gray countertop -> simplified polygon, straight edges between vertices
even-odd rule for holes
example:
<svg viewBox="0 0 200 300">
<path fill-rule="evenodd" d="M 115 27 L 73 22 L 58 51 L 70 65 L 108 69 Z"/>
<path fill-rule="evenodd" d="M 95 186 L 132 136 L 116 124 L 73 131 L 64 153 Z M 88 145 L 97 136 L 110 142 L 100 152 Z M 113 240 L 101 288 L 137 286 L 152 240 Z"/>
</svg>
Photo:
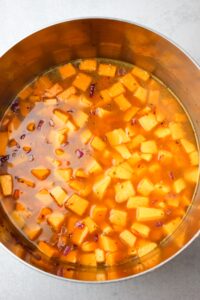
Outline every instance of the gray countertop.
<svg viewBox="0 0 200 300">
<path fill-rule="evenodd" d="M 164 34 L 169 37 L 182 47 L 200 63 L 200 45 L 199 41 L 200 23 L 200 0 L 103 0 L 17 0 L 0 0 L 0 55 L 21 39 L 35 31 L 50 24 L 70 18 L 74 18 L 90 16 L 103 16 L 120 18 L 140 23 Z M 65 299 L 72 300 L 87 299 L 104 300 L 121 299 L 126 300 L 130 299 L 149 300 L 175 300 L 180 298 L 182 300 L 196 300 L 200 299 L 200 286 L 199 282 L 200 270 L 200 239 L 197 239 L 189 248 L 172 261 L 158 270 L 133 280 L 127 280 L 123 282 L 101 285 L 90 285 L 70 283 L 65 282 L 51 278 L 33 270 L 18 261 L 0 246 L 0 300 L 10 300 L 14 299 L 19 300 L 56 300 Z"/>
</svg>

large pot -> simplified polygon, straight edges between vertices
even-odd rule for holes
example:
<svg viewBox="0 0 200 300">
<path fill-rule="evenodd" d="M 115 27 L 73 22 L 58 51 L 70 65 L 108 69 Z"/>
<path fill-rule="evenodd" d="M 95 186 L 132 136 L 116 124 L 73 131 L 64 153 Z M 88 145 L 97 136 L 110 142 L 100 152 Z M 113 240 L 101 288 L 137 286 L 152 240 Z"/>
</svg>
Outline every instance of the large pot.
<svg viewBox="0 0 200 300">
<path fill-rule="evenodd" d="M 20 42 L 2 56 L 0 60 L 0 118 L 16 94 L 29 82 L 36 76 L 50 68 L 77 58 L 100 57 L 115 59 L 133 63 L 151 72 L 165 83 L 180 99 L 191 117 L 198 141 L 200 137 L 200 121 L 199 117 L 200 107 L 199 97 L 200 93 L 200 70 L 197 64 L 185 53 L 164 37 L 138 25 L 111 19 L 80 19 L 61 23 L 48 27 L 29 36 Z M 72 280 L 87 281 L 117 280 L 136 276 L 152 270 L 170 260 L 184 249 L 198 236 L 200 223 L 199 213 L 200 197 L 200 186 L 198 186 L 190 209 L 180 225 L 171 237 L 161 244 L 161 250 L 156 250 L 140 260 L 134 260 L 120 266 L 101 269 L 66 266 L 61 266 L 57 261 L 49 260 L 26 242 L 12 226 L 1 208 L 0 231 L 0 240 L 3 245 L 26 263 L 50 274 L 56 274 Z"/>
</svg>

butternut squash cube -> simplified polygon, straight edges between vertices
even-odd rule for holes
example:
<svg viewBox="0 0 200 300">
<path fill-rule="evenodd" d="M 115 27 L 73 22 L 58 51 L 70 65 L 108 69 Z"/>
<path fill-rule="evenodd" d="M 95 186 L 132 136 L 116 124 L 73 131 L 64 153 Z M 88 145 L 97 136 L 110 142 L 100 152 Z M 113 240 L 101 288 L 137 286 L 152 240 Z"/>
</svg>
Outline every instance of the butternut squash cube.
<svg viewBox="0 0 200 300">
<path fill-rule="evenodd" d="M 98 74 L 101 76 L 114 77 L 116 72 L 116 66 L 109 64 L 101 64 L 99 65 Z"/>
<path fill-rule="evenodd" d="M 184 180 L 185 179 L 180 178 L 176 180 L 173 184 L 173 188 L 175 192 L 176 194 L 177 192 L 177 194 L 181 192 L 186 188 L 186 184 Z"/>
<path fill-rule="evenodd" d="M 98 263 L 104 263 L 105 261 L 105 253 L 102 249 L 98 248 L 96 249 L 95 250 L 95 255 L 97 264 Z"/>
<path fill-rule="evenodd" d="M 61 168 L 63 169 L 59 169 L 55 170 L 55 175 L 59 177 L 59 179 L 63 179 L 62 180 L 67 182 L 71 179 L 72 173 L 72 169 L 70 168 Z"/>
<path fill-rule="evenodd" d="M 136 115 L 139 110 L 139 107 L 132 106 L 132 107 L 127 110 L 124 114 L 123 120 L 126 122 L 128 122 Z"/>
<path fill-rule="evenodd" d="M 81 245 L 87 236 L 88 234 L 88 229 L 86 225 L 85 227 L 81 228 L 75 228 L 75 229 L 72 234 L 72 242 L 76 245 Z"/>
<path fill-rule="evenodd" d="M 99 242 L 102 249 L 107 252 L 114 252 L 118 250 L 117 243 L 115 240 L 107 236 L 103 235 L 102 234 L 99 238 Z"/>
<path fill-rule="evenodd" d="M 2 156 L 6 155 L 6 149 L 8 142 L 8 132 L 0 132 L 0 142 L 1 140 L 0 147 L 0 156 Z"/>
<path fill-rule="evenodd" d="M 119 82 L 115 83 L 109 88 L 109 94 L 111 97 L 115 97 L 125 92 L 124 86 Z"/>
<path fill-rule="evenodd" d="M 59 186 L 57 186 L 55 187 L 50 190 L 50 194 L 59 206 L 62 206 L 66 200 L 67 198 L 67 194 L 65 190 Z"/>
<path fill-rule="evenodd" d="M 152 157 L 152 154 L 146 153 L 144 153 L 139 156 L 144 160 L 148 162 L 151 161 Z"/>
<path fill-rule="evenodd" d="M 197 183 L 199 174 L 199 172 L 198 168 L 195 167 L 190 169 L 186 171 L 185 171 L 184 175 L 184 179 L 189 182 L 192 183 Z"/>
<path fill-rule="evenodd" d="M 108 187 L 111 181 L 111 180 L 110 176 L 106 176 L 97 181 L 95 183 L 93 186 L 93 191 L 97 197 L 97 198 L 102 199 L 105 194 Z"/>
<path fill-rule="evenodd" d="M 112 227 L 106 223 L 104 223 L 101 225 L 102 233 L 102 234 L 107 236 L 108 235 L 112 234 L 114 231 Z"/>
<path fill-rule="evenodd" d="M 67 64 L 59 67 L 59 72 L 63 80 L 64 79 L 65 79 L 72 76 L 76 74 L 76 70 L 74 66 L 70 63 Z"/>
<path fill-rule="evenodd" d="M 130 138 L 128 137 L 123 129 L 119 128 L 120 129 L 114 129 L 114 130 L 107 133 L 106 136 L 108 140 L 111 145 L 112 146 L 116 146 L 121 144 L 126 143 L 130 141 Z"/>
<path fill-rule="evenodd" d="M 82 106 L 89 108 L 92 107 L 93 104 L 92 101 L 91 101 L 84 95 L 83 94 L 80 98 L 80 102 Z"/>
<path fill-rule="evenodd" d="M 100 138 L 96 136 L 92 139 L 92 140 L 90 144 L 91 144 L 91 145 L 95 150 L 102 151 L 105 149 L 106 145 L 106 143 Z"/>
<path fill-rule="evenodd" d="M 96 174 L 102 171 L 102 168 L 100 164 L 93 158 L 88 162 L 86 169 L 89 174 Z"/>
<path fill-rule="evenodd" d="M 7 174 L 3 175 L 0 175 L 0 183 L 3 195 L 6 196 L 11 196 L 13 191 L 13 180 L 11 175 Z"/>
<path fill-rule="evenodd" d="M 26 235 L 27 235 L 29 239 L 33 241 L 34 240 L 38 238 L 42 231 L 42 230 L 41 226 L 40 226 L 36 224 L 35 225 L 33 224 L 31 225 L 29 225 L 24 228 L 24 231 Z"/>
<path fill-rule="evenodd" d="M 181 218 L 176 218 L 163 225 L 163 231 L 166 233 L 164 234 L 170 235 L 174 232 L 181 222 Z"/>
<path fill-rule="evenodd" d="M 95 251 L 95 250 L 97 247 L 97 243 L 90 241 L 85 241 L 81 246 L 81 250 L 85 252 L 91 252 Z"/>
<path fill-rule="evenodd" d="M 83 198 L 77 195 L 78 194 L 74 194 L 69 198 L 68 199 L 65 205 L 66 207 L 67 208 L 74 212 L 75 213 L 81 216 L 84 214 L 89 204 L 89 202 Z"/>
<path fill-rule="evenodd" d="M 145 141 L 141 143 L 141 147 L 140 148 L 142 153 L 148 153 L 153 154 L 157 153 L 158 149 L 155 141 L 151 140 L 147 141 Z"/>
<path fill-rule="evenodd" d="M 123 227 L 126 226 L 127 218 L 127 213 L 124 211 L 116 209 L 111 209 L 109 219 L 112 224 L 119 225 Z"/>
<path fill-rule="evenodd" d="M 25 214 L 24 216 L 23 211 L 18 211 L 14 210 L 11 214 L 11 220 L 13 220 L 16 225 L 21 229 L 24 227 L 25 223 Z"/>
<path fill-rule="evenodd" d="M 75 176 L 81 178 L 87 178 L 88 177 L 86 173 L 85 173 L 83 169 L 77 169 L 75 172 Z"/>
<path fill-rule="evenodd" d="M 111 267 L 111 266 L 115 266 L 121 263 L 124 257 L 124 253 L 120 252 L 122 251 L 118 251 L 116 252 L 106 253 L 106 258 L 105 265 Z M 109 279 L 112 279 L 117 278 L 117 274 L 116 270 L 114 273 L 115 273 L 114 275 L 112 270 L 112 278 Z M 110 277 L 110 272 L 109 275 Z"/>
<path fill-rule="evenodd" d="M 107 110 L 100 107 L 99 106 L 96 110 L 96 115 L 101 118 L 107 117 L 112 114 L 111 113 L 111 112 Z"/>
<path fill-rule="evenodd" d="M 132 234 L 129 230 L 125 230 L 121 232 L 119 236 L 120 239 L 126 246 L 133 247 L 136 241 L 136 238 L 134 234 Z"/>
<path fill-rule="evenodd" d="M 132 139 L 128 146 L 129 146 L 130 150 L 131 149 L 137 148 L 140 144 L 141 146 L 141 143 L 145 141 L 145 137 L 142 135 L 138 134 L 137 136 Z"/>
<path fill-rule="evenodd" d="M 140 222 L 142 222 L 158 220 L 162 219 L 164 216 L 164 211 L 161 209 L 156 208 L 142 207 L 138 207 L 136 210 L 136 220 Z"/>
<path fill-rule="evenodd" d="M 85 112 L 81 111 L 76 112 L 73 116 L 73 119 L 75 123 L 78 127 L 82 128 L 88 120 L 88 116 Z"/>
<path fill-rule="evenodd" d="M 141 162 L 141 156 L 138 152 L 134 152 L 130 158 L 129 157 L 128 162 L 131 166 L 135 166 L 140 160 Z"/>
<path fill-rule="evenodd" d="M 69 118 L 69 114 L 59 109 L 54 109 L 53 112 L 54 114 L 60 122 L 64 123 L 68 123 L 67 122 Z"/>
<path fill-rule="evenodd" d="M 196 149 L 195 145 L 186 139 L 181 139 L 180 141 L 186 153 L 188 153 L 188 154 L 196 150 Z"/>
<path fill-rule="evenodd" d="M 150 113 L 149 114 L 144 116 L 139 119 L 139 122 L 141 126 L 142 126 L 145 131 L 147 131 L 147 132 L 152 130 L 158 123 L 154 114 Z"/>
<path fill-rule="evenodd" d="M 68 120 L 66 124 L 67 133 L 69 134 L 74 133 L 77 129 L 77 127 L 72 121 Z M 62 142 L 61 143 L 61 144 L 66 142 L 64 141 Z"/>
<path fill-rule="evenodd" d="M 82 60 L 79 65 L 79 69 L 83 71 L 91 71 L 91 72 L 96 70 L 97 65 L 97 61 L 94 59 L 84 59 L 86 60 Z"/>
<path fill-rule="evenodd" d="M 171 122 L 169 123 L 169 127 L 171 134 L 171 135 L 174 140 L 183 139 L 185 135 L 185 131 L 184 131 L 181 123 Z"/>
<path fill-rule="evenodd" d="M 192 166 L 195 166 L 199 164 L 199 153 L 196 151 L 195 151 L 189 154 L 189 156 L 190 162 Z"/>
<path fill-rule="evenodd" d="M 123 94 L 120 95 L 114 98 L 115 103 L 118 105 L 119 109 L 123 111 L 127 111 L 132 105 L 131 104 Z"/>
<path fill-rule="evenodd" d="M 38 246 L 39 250 L 43 253 L 48 257 L 50 258 L 54 256 L 57 256 L 58 254 L 58 253 L 57 249 L 52 246 L 48 245 L 47 243 L 43 241 L 39 241 Z"/>
<path fill-rule="evenodd" d="M 154 189 L 154 185 L 153 184 L 148 178 L 145 178 L 143 179 L 138 183 L 137 190 L 140 194 L 144 196 L 148 196 Z"/>
<path fill-rule="evenodd" d="M 134 66 L 134 68 L 132 70 L 132 74 L 138 78 L 144 81 L 147 81 L 149 79 L 150 75 L 147 71 L 143 70 L 143 69 L 136 66 Z"/>
<path fill-rule="evenodd" d="M 107 212 L 107 207 L 95 205 L 93 206 L 92 207 L 90 213 L 91 218 L 95 221 L 95 222 L 100 223 L 105 219 Z"/>
<path fill-rule="evenodd" d="M 158 193 L 162 194 L 166 194 L 170 192 L 170 188 L 166 183 L 165 185 L 162 181 L 160 182 L 155 184 L 154 186 L 154 190 Z"/>
<path fill-rule="evenodd" d="M 37 223 L 39 223 L 39 224 L 45 221 L 47 216 L 52 213 L 52 209 L 47 207 L 43 207 L 40 212 L 37 219 Z"/>
<path fill-rule="evenodd" d="M 75 215 L 71 215 L 68 217 L 67 224 L 67 228 L 70 233 L 73 232 L 76 227 L 76 223 L 80 221 L 79 217 Z"/>
<path fill-rule="evenodd" d="M 164 138 L 170 135 L 171 133 L 169 129 L 170 128 L 158 128 L 154 133 L 156 137 L 160 138 Z"/>
<path fill-rule="evenodd" d="M 148 102 L 151 104 L 157 105 L 159 100 L 160 95 L 160 91 L 158 90 L 149 90 L 148 98 Z"/>
<path fill-rule="evenodd" d="M 40 180 L 44 180 L 49 176 L 51 172 L 50 169 L 39 167 L 31 170 L 32 175 L 36 177 L 36 178 Z"/>
<path fill-rule="evenodd" d="M 122 145 L 124 144 L 120 145 L 114 147 L 117 152 L 125 159 L 129 159 L 131 156 L 131 154 L 129 150 L 126 145 Z"/>
<path fill-rule="evenodd" d="M 94 253 L 84 253 L 80 255 L 79 263 L 82 265 L 90 266 L 95 267 L 97 263 L 96 262 L 96 257 Z"/>
<path fill-rule="evenodd" d="M 131 182 L 132 181 L 126 181 L 122 182 L 118 182 L 115 186 L 115 201 L 119 203 L 125 202 L 128 198 L 135 195 L 135 191 L 133 186 Z"/>
<path fill-rule="evenodd" d="M 142 257 L 146 255 L 152 251 L 157 247 L 157 244 L 152 242 L 146 242 L 145 244 L 141 246 L 137 249 L 137 253 L 139 257 Z"/>
<path fill-rule="evenodd" d="M 111 102 L 111 97 L 109 93 L 109 90 L 107 89 L 102 90 L 100 91 L 100 95 L 103 99 L 103 103 L 106 104 L 110 102 Z"/>
<path fill-rule="evenodd" d="M 137 88 L 139 85 L 139 84 L 133 76 L 129 73 L 125 75 L 121 78 L 120 77 L 120 81 L 130 92 L 134 92 Z"/>
<path fill-rule="evenodd" d="M 85 182 L 77 180 L 71 180 L 68 184 L 70 187 L 71 188 L 79 192 L 80 196 L 84 196 L 82 197 L 88 196 L 91 192 L 91 186 L 89 184 L 85 184 Z"/>
<path fill-rule="evenodd" d="M 135 197 L 131 197 L 128 199 L 127 206 L 128 209 L 132 209 L 140 207 L 144 207 L 149 205 L 149 198 L 147 197 L 137 196 L 133 196 Z"/>
<path fill-rule="evenodd" d="M 92 79 L 91 77 L 83 73 L 79 73 L 76 77 L 72 84 L 77 88 L 83 91 L 86 91 L 91 83 Z"/>
<path fill-rule="evenodd" d="M 61 226 L 63 223 L 65 219 L 65 217 L 63 213 L 59 212 L 54 212 L 50 214 L 49 214 L 47 218 L 48 223 L 50 224 L 55 231 L 59 231 Z"/>
<path fill-rule="evenodd" d="M 61 255 L 59 258 L 61 262 L 68 263 L 76 263 L 77 261 L 77 250 L 73 250 L 71 251 L 66 255 Z"/>
<path fill-rule="evenodd" d="M 126 162 L 125 162 L 123 163 L 122 163 L 113 167 L 109 170 L 108 174 L 111 178 L 115 178 L 127 180 L 132 178 L 133 174 L 133 170 L 131 166 Z"/>
<path fill-rule="evenodd" d="M 98 226 L 92 219 L 93 218 L 87 217 L 83 220 L 83 223 L 87 226 L 89 233 L 94 233 L 96 230 L 97 232 Z"/>
<path fill-rule="evenodd" d="M 80 136 L 81 140 L 82 143 L 87 144 L 91 138 L 92 136 L 92 132 L 90 130 L 86 129 L 82 131 Z"/>
<path fill-rule="evenodd" d="M 73 86 L 71 86 L 69 87 L 62 92 L 57 95 L 57 98 L 61 101 L 66 101 L 71 97 L 69 96 L 75 95 L 77 91 L 75 87 Z"/>
<path fill-rule="evenodd" d="M 42 189 L 38 192 L 37 192 L 35 196 L 36 198 L 37 199 L 45 205 L 47 205 L 51 204 L 53 200 L 48 191 L 49 190 L 43 189 Z"/>
<path fill-rule="evenodd" d="M 144 87 L 139 86 L 134 93 L 134 97 L 136 97 L 142 104 L 146 103 L 147 99 L 147 89 L 143 88 Z"/>
<path fill-rule="evenodd" d="M 147 238 L 149 235 L 150 231 L 150 227 L 141 223 L 135 222 L 131 225 L 131 231 L 135 234 L 141 236 L 143 238 Z"/>
</svg>

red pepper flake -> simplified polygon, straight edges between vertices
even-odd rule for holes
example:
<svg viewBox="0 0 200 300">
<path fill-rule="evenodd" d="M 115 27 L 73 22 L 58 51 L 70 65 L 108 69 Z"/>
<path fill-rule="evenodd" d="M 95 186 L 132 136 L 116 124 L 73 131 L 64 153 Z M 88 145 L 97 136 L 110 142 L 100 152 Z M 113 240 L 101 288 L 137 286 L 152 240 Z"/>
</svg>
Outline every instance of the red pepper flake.
<svg viewBox="0 0 200 300">
<path fill-rule="evenodd" d="M 78 149 L 76 149 L 75 152 L 76 155 L 79 159 L 83 157 L 84 156 L 84 152 Z"/>
<path fill-rule="evenodd" d="M 118 76 L 122 76 L 126 74 L 127 74 L 127 70 L 123 67 L 121 67 L 117 69 L 117 74 Z"/>
<path fill-rule="evenodd" d="M 17 98 L 11 105 L 10 110 L 11 108 L 11 112 L 12 110 L 15 114 L 16 113 L 18 112 L 20 108 L 19 104 L 19 100 Z"/>
<path fill-rule="evenodd" d="M 58 276 L 63 277 L 63 267 L 61 266 L 59 266 L 56 273 L 57 275 Z"/>
<path fill-rule="evenodd" d="M 67 245 L 63 251 L 63 255 L 65 256 L 70 253 L 72 249 L 71 250 L 71 246 Z"/>
<path fill-rule="evenodd" d="M 52 127 L 56 126 L 55 125 L 54 121 L 51 119 L 49 121 L 49 125 Z"/>
<path fill-rule="evenodd" d="M 163 226 L 163 222 L 161 221 L 156 221 L 155 224 L 156 228 L 157 226 L 158 228 Z"/>
<path fill-rule="evenodd" d="M 80 221 L 76 222 L 75 226 L 76 228 L 83 229 L 85 226 L 85 224 Z"/>
<path fill-rule="evenodd" d="M 150 201 L 152 205 L 156 204 L 158 200 L 157 199 L 153 199 Z"/>
<path fill-rule="evenodd" d="M 94 109 L 90 110 L 89 114 L 92 116 L 95 116 L 96 115 L 96 111 L 97 110 Z"/>
<path fill-rule="evenodd" d="M 0 156 L 0 165 L 2 165 L 8 161 L 9 159 L 9 155 L 2 155 L 4 156 Z"/>
<path fill-rule="evenodd" d="M 93 238 L 94 242 L 97 242 L 99 238 L 99 235 L 97 234 L 95 234 Z"/>
<path fill-rule="evenodd" d="M 93 97 L 95 92 L 96 86 L 95 82 L 94 84 L 93 82 L 90 86 L 89 92 L 89 96 L 92 97 Z"/>
<path fill-rule="evenodd" d="M 73 109 L 69 109 L 68 111 L 67 109 L 67 113 L 74 113 L 74 110 Z"/>
<path fill-rule="evenodd" d="M 13 198 L 16 200 L 19 199 L 20 195 L 20 190 L 19 189 L 15 189 L 13 194 Z"/>
<path fill-rule="evenodd" d="M 40 120 L 37 126 L 37 129 L 40 130 L 41 130 L 42 127 L 44 123 L 44 120 Z"/>
<path fill-rule="evenodd" d="M 70 165 L 70 161 L 66 161 L 66 165 L 69 166 Z"/>
<path fill-rule="evenodd" d="M 165 211 L 165 214 L 168 216 L 172 214 L 172 210 L 169 208 L 168 207 Z"/>
<path fill-rule="evenodd" d="M 176 179 L 175 178 L 174 174 L 171 170 L 169 173 L 169 178 L 172 180 Z"/>
<path fill-rule="evenodd" d="M 21 140 L 24 140 L 26 136 L 26 134 L 22 134 L 20 137 Z"/>
<path fill-rule="evenodd" d="M 137 125 L 137 119 L 136 118 L 132 118 L 131 121 L 131 125 L 133 126 Z"/>
</svg>

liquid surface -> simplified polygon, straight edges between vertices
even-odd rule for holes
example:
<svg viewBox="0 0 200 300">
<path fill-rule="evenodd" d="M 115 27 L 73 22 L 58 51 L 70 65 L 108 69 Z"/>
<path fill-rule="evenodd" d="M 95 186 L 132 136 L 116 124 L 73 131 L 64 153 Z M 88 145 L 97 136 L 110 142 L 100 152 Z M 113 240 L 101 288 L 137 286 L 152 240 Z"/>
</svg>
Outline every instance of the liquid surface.
<svg viewBox="0 0 200 300">
<path fill-rule="evenodd" d="M 168 236 L 172 234 L 180 223 L 191 203 L 198 176 L 198 153 L 194 134 L 188 117 L 176 99 L 165 86 L 157 81 L 147 72 L 135 66 L 127 66 L 120 63 L 101 60 L 82 60 L 59 67 L 41 76 L 19 93 L 2 120 L 0 135 L 0 182 L 3 207 L 17 228 L 48 257 L 58 257 L 60 261 L 92 266 L 104 264 L 108 266 L 118 264 L 134 256 L 141 257 L 153 250 Z"/>
</svg>

